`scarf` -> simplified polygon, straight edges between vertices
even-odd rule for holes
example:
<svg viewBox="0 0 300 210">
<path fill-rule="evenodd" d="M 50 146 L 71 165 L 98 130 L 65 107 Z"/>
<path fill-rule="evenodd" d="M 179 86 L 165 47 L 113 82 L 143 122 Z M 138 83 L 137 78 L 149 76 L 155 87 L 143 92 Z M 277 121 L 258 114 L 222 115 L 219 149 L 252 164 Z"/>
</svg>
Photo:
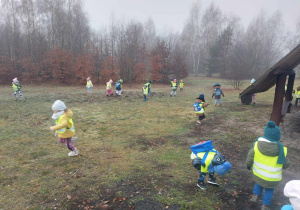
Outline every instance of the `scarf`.
<svg viewBox="0 0 300 210">
<path fill-rule="evenodd" d="M 57 120 L 64 112 L 65 111 L 59 111 L 61 112 L 53 113 L 52 118 L 53 120 Z"/>
</svg>

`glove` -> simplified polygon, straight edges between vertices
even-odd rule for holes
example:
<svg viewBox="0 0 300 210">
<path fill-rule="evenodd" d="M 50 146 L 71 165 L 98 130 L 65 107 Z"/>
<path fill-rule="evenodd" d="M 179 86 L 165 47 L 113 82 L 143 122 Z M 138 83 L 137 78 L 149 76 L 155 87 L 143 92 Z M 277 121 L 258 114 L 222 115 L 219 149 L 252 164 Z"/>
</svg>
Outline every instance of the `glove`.
<svg viewBox="0 0 300 210">
<path fill-rule="evenodd" d="M 247 166 L 247 169 L 250 170 L 251 170 L 251 167 Z"/>
<path fill-rule="evenodd" d="M 204 166 L 202 167 L 206 167 L 206 164 L 204 163 L 200 165 Z"/>
</svg>

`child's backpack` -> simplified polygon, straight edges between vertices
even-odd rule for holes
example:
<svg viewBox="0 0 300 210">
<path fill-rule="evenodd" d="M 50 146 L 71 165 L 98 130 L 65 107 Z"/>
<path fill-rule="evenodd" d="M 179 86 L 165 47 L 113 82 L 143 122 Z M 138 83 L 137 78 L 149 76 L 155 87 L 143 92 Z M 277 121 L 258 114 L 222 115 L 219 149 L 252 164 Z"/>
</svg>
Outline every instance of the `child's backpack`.
<svg viewBox="0 0 300 210">
<path fill-rule="evenodd" d="M 215 96 L 220 96 L 221 94 L 221 90 L 222 89 L 219 88 L 215 89 L 215 94 L 214 92 Z"/>
<path fill-rule="evenodd" d="M 116 82 L 115 85 L 116 89 L 119 90 L 120 90 L 121 86 L 121 83 L 120 82 Z"/>
<path fill-rule="evenodd" d="M 200 170 L 201 166 L 201 165 L 205 165 L 205 163 L 208 153 L 211 152 L 218 153 L 218 151 L 214 149 L 211 139 L 207 141 L 199 142 L 199 143 L 190 147 L 193 153 L 193 154 L 197 157 L 193 159 L 192 163 L 194 167 L 198 170 Z M 202 159 L 197 156 L 198 152 L 199 154 L 201 152 L 206 152 L 203 157 Z"/>
</svg>

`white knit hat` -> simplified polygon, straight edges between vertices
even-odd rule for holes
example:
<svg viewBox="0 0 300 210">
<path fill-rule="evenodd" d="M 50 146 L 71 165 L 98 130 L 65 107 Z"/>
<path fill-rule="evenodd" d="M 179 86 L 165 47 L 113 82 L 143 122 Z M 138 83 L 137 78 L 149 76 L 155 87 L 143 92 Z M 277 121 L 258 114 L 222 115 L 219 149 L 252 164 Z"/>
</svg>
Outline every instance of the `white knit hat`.
<svg viewBox="0 0 300 210">
<path fill-rule="evenodd" d="M 292 205 L 294 210 L 300 210 L 300 180 L 291 180 L 293 181 L 289 181 L 285 186 L 284 191 L 284 195 L 289 198 L 290 201 Z"/>
<path fill-rule="evenodd" d="M 65 104 L 60 100 L 56 100 L 52 106 L 52 110 L 55 111 L 63 111 L 67 108 Z"/>
</svg>

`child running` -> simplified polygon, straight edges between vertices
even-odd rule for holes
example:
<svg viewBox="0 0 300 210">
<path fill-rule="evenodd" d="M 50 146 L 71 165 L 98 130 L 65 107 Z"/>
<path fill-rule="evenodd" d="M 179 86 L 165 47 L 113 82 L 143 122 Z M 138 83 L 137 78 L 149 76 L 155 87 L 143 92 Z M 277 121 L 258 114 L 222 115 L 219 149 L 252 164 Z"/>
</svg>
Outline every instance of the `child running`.
<svg viewBox="0 0 300 210">
<path fill-rule="evenodd" d="M 151 97 L 152 92 L 151 91 L 151 85 L 153 81 L 151 80 L 147 83 L 146 83 L 148 88 L 148 92 Z"/>
<path fill-rule="evenodd" d="M 117 96 L 121 96 L 122 88 L 122 84 L 123 80 L 121 79 L 117 81 L 115 85 L 116 89 L 116 94 Z"/>
<path fill-rule="evenodd" d="M 90 77 L 88 77 L 87 80 L 87 85 L 86 83 L 87 91 L 90 93 L 92 93 L 91 87 L 93 87 L 93 85 L 90 79 Z"/>
<path fill-rule="evenodd" d="M 172 80 L 171 81 L 171 91 L 170 98 L 172 95 L 176 96 L 177 86 L 177 81 L 178 80 L 174 79 Z"/>
<path fill-rule="evenodd" d="M 204 94 L 199 94 L 201 95 L 197 98 L 195 103 L 194 104 L 194 110 L 196 114 L 197 117 L 198 115 L 198 119 L 196 123 L 198 125 L 200 125 L 202 120 L 205 118 L 205 114 L 204 113 L 206 109 L 206 107 L 210 104 L 205 103 Z"/>
<path fill-rule="evenodd" d="M 72 118 L 73 114 L 71 110 L 67 108 L 65 104 L 60 100 L 56 100 L 52 106 L 53 114 L 51 119 L 55 120 L 56 125 L 51 127 L 50 128 L 51 131 L 56 131 L 56 133 L 58 137 L 58 141 L 61 143 L 66 145 L 67 147 L 71 152 L 68 153 L 68 156 L 75 156 L 79 154 L 79 153 L 75 146 L 72 144 L 71 139 L 75 134 L 75 130 L 74 125 Z"/>
<path fill-rule="evenodd" d="M 183 91 L 184 84 L 182 79 L 179 84 L 180 90 L 181 91 Z"/>
<path fill-rule="evenodd" d="M 144 101 L 146 101 L 146 98 L 148 94 L 148 85 L 146 84 L 144 84 L 144 87 L 142 89 L 144 97 Z"/>
<path fill-rule="evenodd" d="M 12 81 L 12 87 L 14 91 L 15 100 L 17 101 L 18 100 L 17 95 L 18 92 L 19 96 L 24 100 L 22 101 L 26 101 L 26 100 L 22 94 L 21 91 L 21 86 L 17 78 L 14 78 Z"/>
<path fill-rule="evenodd" d="M 213 86 L 214 90 L 212 95 L 212 99 L 214 97 L 215 100 L 214 105 L 214 106 L 218 106 L 217 105 L 218 102 L 221 107 L 222 105 L 221 98 L 221 94 L 224 98 L 224 95 L 221 89 L 221 85 L 218 83 L 217 83 Z"/>
<path fill-rule="evenodd" d="M 107 84 L 106 88 L 107 92 L 106 96 L 113 96 L 113 92 L 111 88 L 112 88 L 112 84 L 113 82 L 111 78 L 107 83 Z"/>
</svg>

